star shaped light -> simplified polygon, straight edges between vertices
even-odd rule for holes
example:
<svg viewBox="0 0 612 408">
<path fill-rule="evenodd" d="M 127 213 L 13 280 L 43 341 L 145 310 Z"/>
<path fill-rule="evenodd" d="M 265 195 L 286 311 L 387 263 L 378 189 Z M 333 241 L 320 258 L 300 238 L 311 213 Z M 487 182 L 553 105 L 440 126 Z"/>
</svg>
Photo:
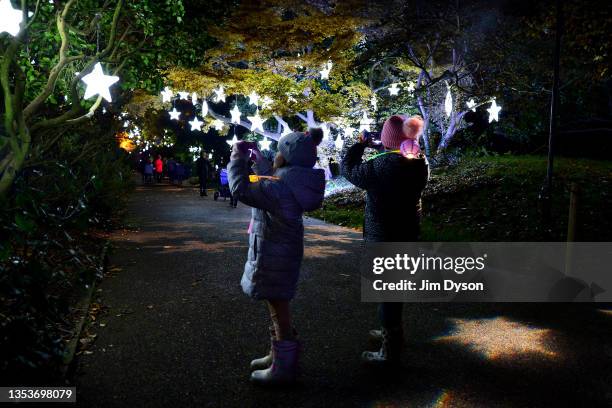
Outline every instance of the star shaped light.
<svg viewBox="0 0 612 408">
<path fill-rule="evenodd" d="M 165 87 L 163 91 L 161 92 L 162 98 L 162 102 L 170 102 L 173 96 L 174 96 L 173 92 L 168 88 L 170 87 Z"/>
<path fill-rule="evenodd" d="M 329 79 L 329 75 L 333 65 L 332 62 L 333 61 L 328 61 L 324 68 L 320 71 L 320 75 L 321 79 Z"/>
<path fill-rule="evenodd" d="M 21 10 L 15 9 L 12 6 L 10 0 L 0 0 L 0 33 L 6 32 L 12 36 L 17 36 L 20 30 L 20 25 L 23 19 L 23 15 Z"/>
<path fill-rule="evenodd" d="M 169 112 L 170 118 L 173 120 L 179 120 L 180 112 L 176 110 L 175 106 L 172 111 Z"/>
<path fill-rule="evenodd" d="M 259 130 L 263 132 L 264 131 L 263 127 L 263 123 L 265 120 L 264 118 L 263 120 L 259 114 L 259 110 L 257 110 L 254 116 L 247 116 L 247 117 L 251 123 L 251 127 L 250 130 L 253 131 Z"/>
<path fill-rule="evenodd" d="M 109 90 L 110 86 L 120 80 L 118 76 L 105 75 L 99 62 L 95 64 L 95 65 L 91 73 L 85 75 L 81 80 L 87 85 L 84 98 L 88 99 L 95 95 L 99 95 L 109 102 L 112 102 L 112 98 Z"/>
<path fill-rule="evenodd" d="M 368 112 L 363 112 L 363 115 L 360 121 L 360 125 L 359 130 L 360 132 L 365 130 L 369 132 L 371 128 L 371 124 L 375 121 L 372 119 L 368 118 L 367 113 Z"/>
<path fill-rule="evenodd" d="M 226 97 L 223 86 L 218 86 L 220 87 L 214 90 L 215 95 L 213 99 L 215 103 L 224 102 L 225 102 Z"/>
<path fill-rule="evenodd" d="M 250 104 L 258 106 L 258 100 L 259 102 L 260 96 L 254 91 L 252 91 L 248 96 Z"/>
<path fill-rule="evenodd" d="M 206 100 L 203 100 L 202 105 L 202 116 L 205 117 L 208 115 L 209 108 Z"/>
<path fill-rule="evenodd" d="M 179 91 L 181 92 L 178 92 L 180 99 L 184 100 L 188 100 L 189 97 L 189 93 L 184 91 Z"/>
<path fill-rule="evenodd" d="M 397 96 L 399 93 L 400 89 L 396 83 L 393 83 L 388 89 L 390 96 Z"/>
<path fill-rule="evenodd" d="M 269 150 L 272 142 L 266 137 L 264 137 L 264 139 L 259 142 L 262 151 Z"/>
<path fill-rule="evenodd" d="M 191 101 L 193 105 L 196 105 L 198 101 L 198 96 L 196 92 L 193 92 L 191 96 Z"/>
<path fill-rule="evenodd" d="M 236 136 L 235 134 L 231 140 L 226 140 L 226 142 L 229 146 L 233 146 L 235 143 L 239 141 L 237 137 Z"/>
<path fill-rule="evenodd" d="M 338 135 L 334 143 L 336 148 L 339 150 L 342 149 L 342 148 L 344 144 L 344 140 L 340 137 L 342 136 Z"/>
<path fill-rule="evenodd" d="M 411 93 L 414 92 L 415 88 L 415 84 L 412 82 L 411 81 L 406 89 L 407 91 Z"/>
<path fill-rule="evenodd" d="M 197 116 L 196 115 L 192 121 L 188 121 L 191 126 L 191 131 L 201 131 L 201 130 L 203 123 L 203 122 L 199 120 Z"/>
<path fill-rule="evenodd" d="M 215 119 L 212 124 L 212 125 L 217 131 L 221 131 L 222 130 L 224 126 L 224 122 L 219 119 Z"/>
<path fill-rule="evenodd" d="M 466 102 L 467 107 L 471 110 L 474 111 L 475 111 L 476 102 L 475 102 L 473 98 Z"/>
<path fill-rule="evenodd" d="M 262 100 L 262 108 L 265 109 L 269 107 L 274 102 L 269 96 L 265 96 Z"/>
<path fill-rule="evenodd" d="M 497 106 L 495 99 L 493 99 L 491 105 L 487 110 L 489 113 L 489 123 L 493 122 L 494 121 L 498 121 L 498 115 L 501 110 L 501 106 Z"/>
<path fill-rule="evenodd" d="M 231 118 L 231 122 L 236 124 L 240 123 L 241 113 L 237 105 L 237 103 L 231 111 L 230 110 Z"/>
</svg>

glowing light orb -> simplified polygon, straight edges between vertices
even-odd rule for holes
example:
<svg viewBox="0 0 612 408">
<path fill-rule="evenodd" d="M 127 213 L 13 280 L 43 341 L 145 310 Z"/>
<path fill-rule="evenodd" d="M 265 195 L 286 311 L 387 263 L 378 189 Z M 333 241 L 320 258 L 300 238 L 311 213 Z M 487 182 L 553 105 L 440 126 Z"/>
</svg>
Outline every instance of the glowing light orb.
<svg viewBox="0 0 612 408">
<path fill-rule="evenodd" d="M 112 98 L 110 92 L 110 87 L 119 80 L 119 76 L 105 75 L 101 65 L 98 61 L 95 65 L 91 73 L 84 76 L 81 80 L 87 85 L 84 98 L 88 99 L 95 95 L 99 95 L 108 102 L 112 102 Z"/>
<path fill-rule="evenodd" d="M 198 101 L 198 96 L 196 92 L 193 92 L 191 96 L 191 101 L 193 105 L 196 105 Z"/>
</svg>

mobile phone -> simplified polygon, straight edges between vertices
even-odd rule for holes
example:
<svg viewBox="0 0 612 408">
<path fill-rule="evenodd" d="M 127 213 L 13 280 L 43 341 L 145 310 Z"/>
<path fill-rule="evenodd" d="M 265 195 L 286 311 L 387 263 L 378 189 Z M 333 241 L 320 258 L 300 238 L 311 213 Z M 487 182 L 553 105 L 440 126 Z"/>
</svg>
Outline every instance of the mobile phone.
<svg viewBox="0 0 612 408">
<path fill-rule="evenodd" d="M 381 132 L 375 132 L 365 131 L 365 129 L 363 133 L 369 145 L 373 147 L 377 147 L 381 145 L 382 141 L 381 140 Z"/>
</svg>

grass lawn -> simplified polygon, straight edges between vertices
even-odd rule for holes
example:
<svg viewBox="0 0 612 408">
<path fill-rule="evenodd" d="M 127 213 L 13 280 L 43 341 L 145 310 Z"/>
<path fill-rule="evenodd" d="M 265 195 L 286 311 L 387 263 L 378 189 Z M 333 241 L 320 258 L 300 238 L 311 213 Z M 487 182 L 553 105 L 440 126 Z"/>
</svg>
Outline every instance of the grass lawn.
<svg viewBox="0 0 612 408">
<path fill-rule="evenodd" d="M 556 158 L 555 163 L 552 222 L 548 230 L 543 229 L 541 223 L 541 210 L 538 195 L 546 173 L 546 158 L 541 156 L 496 156 L 464 159 L 456 167 L 435 169 L 423 196 L 422 241 L 566 241 L 569 206 L 569 188 L 572 183 L 577 183 L 580 189 L 577 214 L 577 241 L 612 241 L 612 162 L 580 159 Z M 357 190 L 350 193 L 337 194 L 327 198 L 322 208 L 308 215 L 336 224 L 361 229 L 363 222 L 363 194 Z"/>
</svg>

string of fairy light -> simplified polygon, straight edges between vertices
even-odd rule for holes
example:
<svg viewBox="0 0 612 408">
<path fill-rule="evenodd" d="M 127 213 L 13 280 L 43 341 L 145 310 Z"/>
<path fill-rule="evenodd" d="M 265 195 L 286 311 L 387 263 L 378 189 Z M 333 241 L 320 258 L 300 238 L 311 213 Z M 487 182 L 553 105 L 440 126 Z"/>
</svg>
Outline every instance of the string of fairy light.
<svg viewBox="0 0 612 408">
<path fill-rule="evenodd" d="M 96 62 L 91 72 L 81 77 L 81 81 L 86 85 L 84 100 L 97 96 L 107 101 L 112 102 L 110 87 L 119 81 L 120 77 L 112 75 L 106 75 L 100 62 Z M 251 91 L 247 97 L 249 105 L 254 105 L 256 109 L 253 115 L 245 115 L 249 122 L 248 127 L 251 132 L 265 133 L 264 124 L 269 118 L 263 118 L 260 113 L 260 109 L 265 110 L 269 108 L 274 104 L 274 100 L 265 94 L 262 98 L 256 91 Z M 14 8 L 9 0 L 0 0 L 0 32 L 15 36 L 20 32 L 23 19 L 23 12 Z M 368 117 L 368 112 L 364 108 L 359 123 L 359 127 L 355 128 L 346 123 L 341 126 L 326 122 L 318 124 L 324 135 L 324 140 L 329 140 L 332 126 L 341 130 L 345 137 L 353 135 L 355 131 L 370 131 L 374 120 Z M 178 93 L 179 99 L 190 101 L 195 106 L 201 101 L 201 117 L 205 118 L 211 112 L 206 98 L 200 98 L 196 92 L 189 93 L 184 91 L 173 92 L 169 87 L 165 87 L 161 94 L 163 103 L 172 101 Z M 499 120 L 500 107 L 494 98 L 479 103 L 472 98 L 466 102 L 467 109 L 475 111 L 477 107 L 490 103 L 487 109 L 489 123 Z M 412 95 L 416 89 L 414 82 L 395 82 L 386 88 L 389 97 L 398 97 L 403 90 Z M 234 126 L 233 139 L 226 141 L 231 145 L 237 141 L 235 126 L 244 126 L 241 119 L 244 114 L 236 103 L 230 112 L 231 117 L 227 121 Z M 447 91 L 444 103 L 445 114 L 450 117 L 454 111 L 451 87 L 447 82 Z M 213 90 L 212 103 L 224 103 L 227 98 L 223 84 Z M 329 80 L 334 63 L 329 59 L 322 67 L 319 74 L 321 80 Z M 193 120 L 189 121 L 191 131 L 201 131 L 204 123 L 196 114 Z M 211 126 L 219 132 L 223 130 L 225 122 L 218 117 L 214 117 Z M 171 120 L 180 120 L 181 112 L 173 105 L 172 110 L 168 112 Z M 269 150 L 272 142 L 265 134 L 263 140 L 259 141 L 262 150 Z M 279 121 L 282 136 L 292 132 L 288 124 L 283 121 Z M 339 132 L 334 142 L 335 147 L 339 150 L 343 147 L 344 141 Z M 378 108 L 378 100 L 375 92 L 369 102 L 375 112 Z M 130 137 L 138 140 L 143 139 L 137 127 L 133 132 L 129 133 Z M 296 102 L 295 97 L 288 93 L 287 102 Z M 145 142 L 145 148 L 150 147 L 149 142 Z M 170 142 L 162 141 L 163 145 Z M 278 115 L 271 115 L 278 119 Z"/>
</svg>

